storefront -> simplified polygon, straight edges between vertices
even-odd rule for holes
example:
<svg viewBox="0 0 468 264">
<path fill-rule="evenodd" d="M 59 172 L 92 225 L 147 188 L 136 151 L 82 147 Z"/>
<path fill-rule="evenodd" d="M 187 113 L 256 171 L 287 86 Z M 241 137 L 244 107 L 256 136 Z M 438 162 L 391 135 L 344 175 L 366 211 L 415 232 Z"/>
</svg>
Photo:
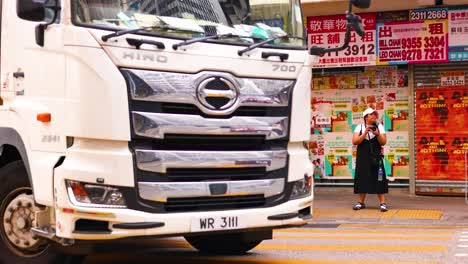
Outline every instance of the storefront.
<svg viewBox="0 0 468 264">
<path fill-rule="evenodd" d="M 466 154 L 468 150 L 468 90 L 465 81 L 468 76 L 468 63 L 450 63 L 446 64 L 422 65 L 414 65 L 414 77 L 416 113 L 415 136 L 416 189 L 416 193 L 447 194 L 460 194 L 465 192 L 465 184 Z"/>
<path fill-rule="evenodd" d="M 383 149 L 386 173 L 394 179 L 393 186 L 409 186 L 412 192 L 423 194 L 460 194 L 465 192 L 465 154 L 468 149 L 468 88 L 465 83 L 468 70 L 468 49 L 468 7 L 434 8 L 360 14 L 366 31 L 365 37 L 360 38 L 353 31 L 351 45 L 343 51 L 325 54 L 313 71 L 311 137 L 310 145 L 312 161 L 317 167 L 314 173 L 318 184 L 349 184 L 353 178 L 356 150 L 351 142 L 353 129 L 363 122 L 362 113 L 368 106 L 376 109 L 387 132 L 388 143 Z M 334 47 L 339 46 L 344 42 L 345 15 L 307 16 L 308 39 L 311 46 Z"/>
</svg>

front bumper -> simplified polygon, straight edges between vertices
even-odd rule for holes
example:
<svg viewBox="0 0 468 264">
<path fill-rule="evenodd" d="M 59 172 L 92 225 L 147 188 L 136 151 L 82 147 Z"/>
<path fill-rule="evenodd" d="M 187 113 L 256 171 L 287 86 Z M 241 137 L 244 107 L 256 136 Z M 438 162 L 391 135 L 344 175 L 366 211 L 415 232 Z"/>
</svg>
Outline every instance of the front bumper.
<svg viewBox="0 0 468 264">
<path fill-rule="evenodd" d="M 56 208 L 56 224 L 58 237 L 81 240 L 107 240 L 132 237 L 147 236 L 176 236 L 193 233 L 192 226 L 192 222 L 204 217 L 237 216 L 244 224 L 241 229 L 234 229 L 216 230 L 219 231 L 237 231 L 245 229 L 268 228 L 274 228 L 284 226 L 299 225 L 305 225 L 310 218 L 310 215 L 303 214 L 299 214 L 299 211 L 311 212 L 312 204 L 312 196 L 290 201 L 274 207 L 241 210 L 198 212 L 167 214 L 154 214 L 138 211 L 126 209 L 99 209 L 81 208 L 68 204 L 65 211 L 61 208 Z M 107 223 L 108 232 L 96 231 L 79 232 L 75 231 L 75 223 L 81 219 L 100 221 Z M 156 223 L 163 223 L 163 225 L 156 225 Z M 118 228 L 122 226 L 125 228 Z"/>
<path fill-rule="evenodd" d="M 72 204 L 68 196 L 66 180 L 72 180 L 84 182 L 95 183 L 98 177 L 108 185 L 134 190 L 136 185 L 133 170 L 132 156 L 125 143 L 100 143 L 81 141 L 68 150 L 67 157 L 62 165 L 55 169 L 54 176 L 55 202 L 55 227 L 58 237 L 81 240 L 107 240 L 143 236 L 176 236 L 195 232 L 192 227 L 192 222 L 201 217 L 236 216 L 244 222 L 243 229 L 271 228 L 294 225 L 303 225 L 310 219 L 313 197 L 313 193 L 308 197 L 295 200 L 286 200 L 268 206 L 252 208 L 225 210 L 216 210 L 168 213 L 160 213 L 149 210 L 131 209 L 112 209 L 83 207 Z M 309 165 L 307 151 L 299 144 L 291 143 L 288 148 L 289 164 L 287 184 L 299 180 L 312 171 Z M 99 220 L 104 229 L 79 231 L 76 230 L 77 222 L 81 220 L 90 222 Z"/>
</svg>

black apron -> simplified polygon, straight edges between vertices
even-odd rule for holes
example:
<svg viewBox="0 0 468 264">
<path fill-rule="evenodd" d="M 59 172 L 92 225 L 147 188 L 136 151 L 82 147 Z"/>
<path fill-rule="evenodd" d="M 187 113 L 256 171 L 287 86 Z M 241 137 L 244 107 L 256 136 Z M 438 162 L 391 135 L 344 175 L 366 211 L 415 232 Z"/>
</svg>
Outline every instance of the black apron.
<svg viewBox="0 0 468 264">
<path fill-rule="evenodd" d="M 358 145 L 357 150 L 357 154 L 355 174 L 354 183 L 354 193 L 357 194 L 365 193 L 370 194 L 381 194 L 388 193 L 388 182 L 387 182 L 385 170 L 383 166 L 383 161 L 379 163 L 384 172 L 382 181 L 378 181 L 378 174 L 379 166 L 372 166 L 370 161 L 371 157 L 371 149 L 375 152 L 381 153 L 381 146 L 376 137 L 375 137 L 368 141 L 368 136 L 367 134 L 365 139 Z M 362 133 L 361 129 L 360 136 Z"/>
</svg>

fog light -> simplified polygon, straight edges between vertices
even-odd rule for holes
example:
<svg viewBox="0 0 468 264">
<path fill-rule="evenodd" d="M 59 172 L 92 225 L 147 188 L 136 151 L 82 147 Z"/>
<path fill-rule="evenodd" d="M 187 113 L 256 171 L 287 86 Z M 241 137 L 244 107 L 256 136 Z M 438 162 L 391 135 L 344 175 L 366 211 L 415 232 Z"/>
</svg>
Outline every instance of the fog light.
<svg viewBox="0 0 468 264">
<path fill-rule="evenodd" d="M 71 201 L 74 205 L 87 207 L 114 208 L 126 208 L 126 203 L 122 192 L 118 188 L 101 185 L 97 185 L 67 180 L 67 186 L 68 194 Z"/>
<path fill-rule="evenodd" d="M 303 179 L 295 182 L 292 191 L 290 199 L 297 199 L 306 197 L 311 195 L 313 181 L 311 176 L 309 176 L 305 175 Z"/>
</svg>

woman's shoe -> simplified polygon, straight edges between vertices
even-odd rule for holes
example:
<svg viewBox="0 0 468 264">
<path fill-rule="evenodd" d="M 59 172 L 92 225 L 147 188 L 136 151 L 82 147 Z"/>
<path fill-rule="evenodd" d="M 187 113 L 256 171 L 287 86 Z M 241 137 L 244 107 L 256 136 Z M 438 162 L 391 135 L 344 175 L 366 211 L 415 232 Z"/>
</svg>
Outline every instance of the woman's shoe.
<svg viewBox="0 0 468 264">
<path fill-rule="evenodd" d="M 380 206 L 380 211 L 383 212 L 387 212 L 388 210 L 388 208 L 386 204 L 385 203 L 381 203 Z"/>
<path fill-rule="evenodd" d="M 359 210 L 364 209 L 366 208 L 364 203 L 359 202 L 357 203 L 353 206 L 353 210 Z"/>
</svg>

